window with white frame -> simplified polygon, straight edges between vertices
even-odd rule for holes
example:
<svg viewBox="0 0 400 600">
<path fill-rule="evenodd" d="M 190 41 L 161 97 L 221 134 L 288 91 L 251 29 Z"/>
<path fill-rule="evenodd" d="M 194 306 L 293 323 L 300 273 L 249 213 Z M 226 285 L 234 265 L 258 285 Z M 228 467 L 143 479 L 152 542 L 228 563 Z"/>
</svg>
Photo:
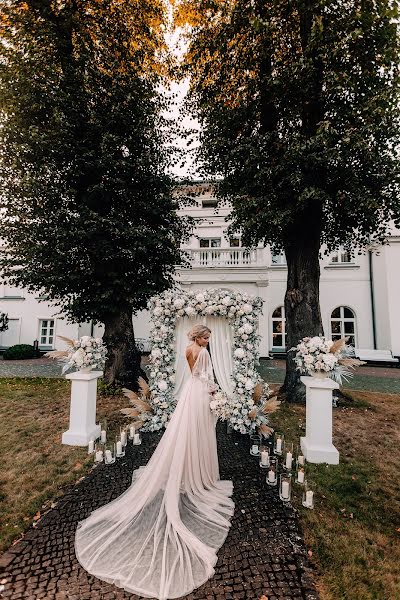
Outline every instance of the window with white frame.
<svg viewBox="0 0 400 600">
<path fill-rule="evenodd" d="M 349 264 L 354 262 L 350 254 L 347 250 L 340 248 L 338 251 L 334 252 L 331 256 L 331 261 L 329 261 L 333 264 Z"/>
<path fill-rule="evenodd" d="M 200 244 L 200 248 L 220 248 L 221 246 L 221 238 L 200 238 L 199 242 Z"/>
<path fill-rule="evenodd" d="M 230 248 L 236 248 L 241 247 L 241 239 L 238 237 L 232 237 L 234 238 L 230 238 L 229 241 Z"/>
<path fill-rule="evenodd" d="M 345 306 L 341 306 L 334 309 L 331 314 L 331 336 L 334 341 L 348 336 L 349 338 L 348 343 L 355 347 L 357 343 L 356 332 L 356 317 L 354 312 L 349 308 Z"/>
<path fill-rule="evenodd" d="M 48 346 L 52 347 L 54 342 L 54 326 L 55 322 L 54 319 L 41 319 L 39 323 L 39 346 Z"/>
<path fill-rule="evenodd" d="M 272 316 L 272 347 L 286 349 L 286 324 L 285 311 L 284 306 L 279 306 L 273 311 Z"/>
<path fill-rule="evenodd" d="M 286 257 L 283 251 L 280 253 L 271 255 L 271 265 L 274 266 L 286 266 Z"/>
</svg>

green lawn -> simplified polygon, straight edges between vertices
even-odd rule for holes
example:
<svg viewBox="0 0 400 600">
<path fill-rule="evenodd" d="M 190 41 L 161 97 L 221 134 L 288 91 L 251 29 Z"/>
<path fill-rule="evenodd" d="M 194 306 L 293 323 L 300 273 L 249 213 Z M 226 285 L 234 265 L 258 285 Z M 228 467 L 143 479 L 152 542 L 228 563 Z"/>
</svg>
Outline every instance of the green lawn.
<svg viewBox="0 0 400 600">
<path fill-rule="evenodd" d="M 86 448 L 72 447 L 60 444 L 62 432 L 68 429 L 69 413 L 70 383 L 64 379 L 32 378 L 0 378 L 0 454 L 2 458 L 2 465 L 0 479 L 0 550 L 4 550 L 27 529 L 34 520 L 40 518 L 40 514 L 49 509 L 53 500 L 62 493 L 65 487 L 72 484 L 93 467 L 93 457 L 88 457 Z M 126 398 L 104 397 L 99 396 L 97 404 L 98 419 L 106 415 L 111 431 L 118 428 L 124 420 L 118 409 L 128 404 Z"/>
<path fill-rule="evenodd" d="M 319 569 L 318 585 L 322 600 L 395 600 L 400 598 L 400 507 L 399 478 L 400 462 L 398 425 L 400 414 L 400 396 L 387 394 L 345 390 L 350 400 L 340 402 L 338 408 L 334 410 L 334 442 L 340 453 L 340 465 L 306 465 L 306 478 L 316 485 L 316 505 L 314 511 L 301 507 L 300 486 L 294 486 L 296 494 L 293 504 L 299 510 L 300 518 L 309 552 Z M 296 443 L 305 430 L 305 407 L 284 404 L 272 417 L 273 425 L 285 433 L 286 438 Z"/>
</svg>

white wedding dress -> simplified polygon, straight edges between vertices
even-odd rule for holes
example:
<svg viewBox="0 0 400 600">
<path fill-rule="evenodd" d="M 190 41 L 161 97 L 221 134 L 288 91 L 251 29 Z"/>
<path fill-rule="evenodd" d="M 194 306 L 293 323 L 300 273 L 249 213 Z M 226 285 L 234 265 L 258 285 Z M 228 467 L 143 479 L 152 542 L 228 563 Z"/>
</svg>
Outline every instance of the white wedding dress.
<svg viewBox="0 0 400 600">
<path fill-rule="evenodd" d="M 234 507 L 232 498 L 233 482 L 228 480 L 220 480 L 215 429 L 216 419 L 210 410 L 208 380 L 213 379 L 211 360 L 206 348 L 202 348 L 194 365 L 191 375 L 183 389 L 167 428 L 147 465 L 134 471 L 131 486 L 115 500 L 91 513 L 89 517 L 78 523 L 75 540 L 75 551 L 79 562 L 90 574 L 141 596 L 163 600 L 185 596 L 208 580 L 213 575 L 219 549 L 227 536 Z"/>
</svg>

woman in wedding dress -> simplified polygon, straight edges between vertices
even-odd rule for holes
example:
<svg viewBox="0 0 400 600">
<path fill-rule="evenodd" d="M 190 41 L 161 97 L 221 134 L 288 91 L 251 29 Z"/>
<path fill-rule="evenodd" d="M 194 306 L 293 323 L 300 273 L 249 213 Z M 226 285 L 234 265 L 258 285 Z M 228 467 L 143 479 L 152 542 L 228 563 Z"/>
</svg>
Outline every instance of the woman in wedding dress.
<svg viewBox="0 0 400 600">
<path fill-rule="evenodd" d="M 220 480 L 215 430 L 216 420 L 209 407 L 213 371 L 207 347 L 211 331 L 203 325 L 195 325 L 188 334 L 191 341 L 182 360 L 187 360 L 191 374 L 178 399 L 175 410 L 155 451 L 147 464 L 134 471 L 131 486 L 115 500 L 91 513 L 89 517 L 78 523 L 75 540 L 75 551 L 79 562 L 88 572 L 102 580 L 112 583 L 128 591 L 145 597 L 165 600 L 184 596 L 207 581 L 214 573 L 218 550 L 227 536 L 234 507 L 232 498 L 233 484 L 231 480 Z"/>
</svg>

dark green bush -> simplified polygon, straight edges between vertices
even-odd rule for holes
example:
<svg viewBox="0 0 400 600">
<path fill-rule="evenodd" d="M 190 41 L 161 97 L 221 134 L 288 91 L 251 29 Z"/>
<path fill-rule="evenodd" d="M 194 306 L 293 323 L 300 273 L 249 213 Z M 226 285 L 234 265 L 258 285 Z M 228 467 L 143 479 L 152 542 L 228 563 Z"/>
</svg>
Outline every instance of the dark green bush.
<svg viewBox="0 0 400 600">
<path fill-rule="evenodd" d="M 14 360 L 31 359 L 35 357 L 35 353 L 33 345 L 23 344 L 19 344 L 10 347 L 6 349 L 3 355 L 4 360 Z"/>
</svg>

